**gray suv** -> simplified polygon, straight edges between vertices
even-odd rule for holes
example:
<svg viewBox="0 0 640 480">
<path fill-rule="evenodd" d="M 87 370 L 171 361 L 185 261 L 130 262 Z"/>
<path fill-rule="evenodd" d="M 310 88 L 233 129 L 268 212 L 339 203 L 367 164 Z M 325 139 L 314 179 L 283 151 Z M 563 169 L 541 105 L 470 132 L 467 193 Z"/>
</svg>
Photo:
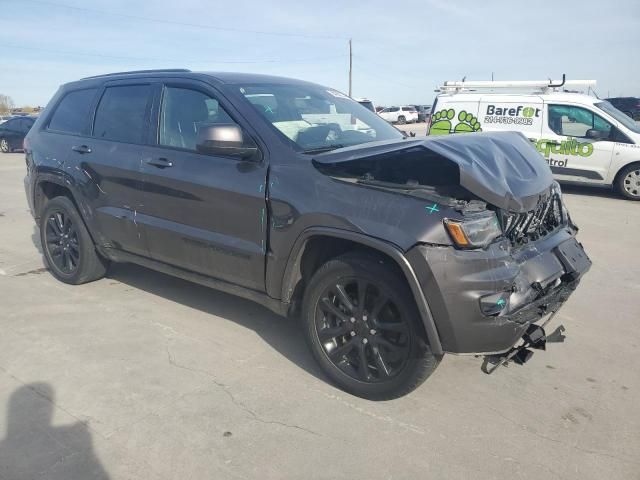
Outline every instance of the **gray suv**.
<svg viewBox="0 0 640 480">
<path fill-rule="evenodd" d="M 434 370 L 445 352 L 489 355 L 493 365 L 528 359 L 531 348 L 543 348 L 547 337 L 541 325 L 564 303 L 590 265 L 547 165 L 525 137 L 516 133 L 473 134 L 421 139 L 409 138 L 340 91 L 302 81 L 259 75 L 161 70 L 130 72 L 87 78 L 62 86 L 26 136 L 26 191 L 31 211 L 39 227 L 47 267 L 57 279 L 73 285 L 103 278 L 111 262 L 132 262 L 256 301 L 277 313 L 298 316 L 311 351 L 324 373 L 343 390 L 369 399 L 388 399 L 406 394 L 422 383 Z"/>
</svg>

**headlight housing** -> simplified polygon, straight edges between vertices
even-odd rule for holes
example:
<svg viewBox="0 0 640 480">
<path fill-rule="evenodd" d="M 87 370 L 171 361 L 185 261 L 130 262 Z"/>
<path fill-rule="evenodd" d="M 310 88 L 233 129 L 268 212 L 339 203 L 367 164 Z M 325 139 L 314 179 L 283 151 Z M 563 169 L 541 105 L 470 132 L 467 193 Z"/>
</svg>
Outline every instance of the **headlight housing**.
<svg viewBox="0 0 640 480">
<path fill-rule="evenodd" d="M 503 233 L 500 226 L 495 212 L 489 211 L 478 215 L 470 216 L 462 220 L 458 220 L 444 219 L 444 224 L 448 232 L 455 243 L 459 248 L 485 248 Z"/>
</svg>

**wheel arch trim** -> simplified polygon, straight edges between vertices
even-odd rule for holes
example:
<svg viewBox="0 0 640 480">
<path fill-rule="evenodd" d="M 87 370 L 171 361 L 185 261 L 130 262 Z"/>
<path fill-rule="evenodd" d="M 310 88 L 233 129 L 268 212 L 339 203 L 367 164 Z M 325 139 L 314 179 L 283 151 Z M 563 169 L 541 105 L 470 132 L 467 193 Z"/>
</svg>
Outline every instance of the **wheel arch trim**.
<svg viewBox="0 0 640 480">
<path fill-rule="evenodd" d="M 42 172 L 38 172 L 33 182 L 34 188 L 32 193 L 33 197 L 34 206 L 44 206 L 44 203 L 38 203 L 43 200 L 37 196 L 39 195 L 43 195 L 42 185 L 45 183 L 49 183 L 57 185 L 69 191 L 75 204 L 78 205 L 78 195 L 76 194 L 73 180 L 67 175 L 63 173 Z M 35 212 L 36 218 L 39 217 L 40 212 L 36 207 Z"/>
<path fill-rule="evenodd" d="M 285 268 L 281 294 L 282 302 L 289 303 L 293 295 L 299 277 L 300 264 L 309 240 L 317 236 L 331 237 L 354 242 L 381 252 L 391 258 L 401 270 L 409 286 L 417 306 L 433 354 L 440 355 L 444 353 L 432 313 L 413 268 L 401 250 L 391 243 L 367 235 L 340 229 L 328 227 L 311 227 L 304 230 L 295 241 Z"/>
</svg>

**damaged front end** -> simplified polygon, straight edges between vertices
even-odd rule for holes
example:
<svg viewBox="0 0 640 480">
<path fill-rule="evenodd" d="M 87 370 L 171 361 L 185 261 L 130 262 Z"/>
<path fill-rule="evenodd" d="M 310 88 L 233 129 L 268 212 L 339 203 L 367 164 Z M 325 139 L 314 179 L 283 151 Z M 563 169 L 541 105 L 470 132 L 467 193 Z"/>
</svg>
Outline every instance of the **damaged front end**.
<svg viewBox="0 0 640 480">
<path fill-rule="evenodd" d="M 510 360 L 526 361 L 530 355 L 529 348 L 543 348 L 547 336 L 542 328 L 545 319 L 551 318 L 572 293 L 592 263 L 575 237 L 578 229 L 572 222 L 563 201 L 559 185 L 553 181 L 549 168 L 524 136 L 513 131 L 487 134 L 461 135 L 372 145 L 358 149 L 344 149 L 314 158 L 315 167 L 333 178 L 366 187 L 399 193 L 419 200 L 426 214 L 415 218 L 427 233 L 416 236 L 416 243 L 404 253 L 416 274 L 428 303 L 444 350 L 449 353 L 498 355 L 490 359 L 499 365 Z M 407 202 L 407 209 L 414 209 L 414 202 Z M 406 224 L 407 231 L 416 228 L 414 224 Z"/>
</svg>

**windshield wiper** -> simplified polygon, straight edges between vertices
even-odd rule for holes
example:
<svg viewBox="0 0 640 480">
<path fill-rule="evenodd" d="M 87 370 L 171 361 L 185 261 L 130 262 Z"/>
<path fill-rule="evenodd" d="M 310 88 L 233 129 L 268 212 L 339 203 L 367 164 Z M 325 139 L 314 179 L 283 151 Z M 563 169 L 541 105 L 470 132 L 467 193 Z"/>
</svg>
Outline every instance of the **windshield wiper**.
<svg viewBox="0 0 640 480">
<path fill-rule="evenodd" d="M 326 152 L 345 147 L 345 145 L 339 144 L 334 144 L 332 145 L 319 147 L 311 148 L 303 150 L 303 153 L 308 154 L 321 153 Z"/>
</svg>

